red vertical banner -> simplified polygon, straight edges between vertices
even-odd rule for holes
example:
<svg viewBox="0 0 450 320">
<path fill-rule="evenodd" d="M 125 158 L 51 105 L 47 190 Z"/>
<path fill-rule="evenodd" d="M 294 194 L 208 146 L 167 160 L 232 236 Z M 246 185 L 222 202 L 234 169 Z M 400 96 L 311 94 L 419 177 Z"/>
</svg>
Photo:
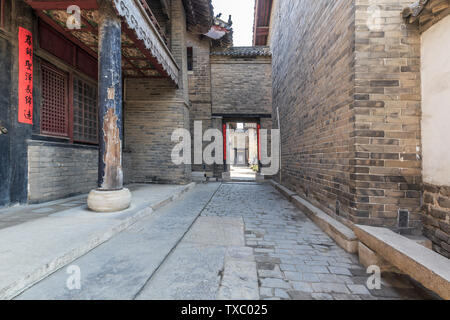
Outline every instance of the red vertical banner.
<svg viewBox="0 0 450 320">
<path fill-rule="evenodd" d="M 224 164 L 226 164 L 227 156 L 227 128 L 226 124 L 223 124 L 223 150 Z"/>
<path fill-rule="evenodd" d="M 33 42 L 32 33 L 26 29 L 20 27 L 19 30 L 19 81 L 18 91 L 19 97 L 18 120 L 20 123 L 33 124 Z"/>
<path fill-rule="evenodd" d="M 258 153 L 258 160 L 261 161 L 261 148 L 260 135 L 261 125 L 259 124 L 257 124 L 257 137 Z"/>
</svg>

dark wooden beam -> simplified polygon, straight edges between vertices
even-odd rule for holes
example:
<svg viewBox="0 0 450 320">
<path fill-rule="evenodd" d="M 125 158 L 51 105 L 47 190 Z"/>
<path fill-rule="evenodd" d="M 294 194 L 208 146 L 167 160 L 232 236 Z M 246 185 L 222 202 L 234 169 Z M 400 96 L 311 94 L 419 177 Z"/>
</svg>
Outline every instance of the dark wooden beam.
<svg viewBox="0 0 450 320">
<path fill-rule="evenodd" d="M 25 0 L 28 5 L 30 5 L 33 9 L 40 10 L 66 10 L 71 5 L 77 5 L 80 9 L 85 10 L 96 10 L 99 8 L 97 0 L 79 0 L 75 1 L 71 0 L 61 1 L 49 1 L 29 0 Z"/>
</svg>

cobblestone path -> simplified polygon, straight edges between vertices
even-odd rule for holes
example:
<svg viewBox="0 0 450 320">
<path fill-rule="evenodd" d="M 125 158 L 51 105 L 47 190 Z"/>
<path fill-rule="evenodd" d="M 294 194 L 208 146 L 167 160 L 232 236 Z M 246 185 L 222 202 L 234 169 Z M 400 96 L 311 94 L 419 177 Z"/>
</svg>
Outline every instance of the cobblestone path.
<svg viewBox="0 0 450 320">
<path fill-rule="evenodd" d="M 366 284 L 369 276 L 364 268 L 359 264 L 357 256 L 344 251 L 327 235 L 279 193 L 270 184 L 240 183 L 229 183 L 221 186 L 215 196 L 202 213 L 203 216 L 242 217 L 245 225 L 245 238 L 246 246 L 252 247 L 257 264 L 260 298 L 265 299 L 345 299 L 424 299 L 428 296 L 412 284 L 409 280 L 394 274 L 382 274 L 382 290 L 368 290 Z"/>
</svg>

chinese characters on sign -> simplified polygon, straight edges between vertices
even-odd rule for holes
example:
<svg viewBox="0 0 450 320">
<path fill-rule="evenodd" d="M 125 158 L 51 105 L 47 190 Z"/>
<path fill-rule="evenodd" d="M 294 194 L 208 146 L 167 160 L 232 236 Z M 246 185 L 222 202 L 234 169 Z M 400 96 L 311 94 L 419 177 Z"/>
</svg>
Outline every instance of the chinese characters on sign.
<svg viewBox="0 0 450 320">
<path fill-rule="evenodd" d="M 33 41 L 31 32 L 23 28 L 19 28 L 19 97 L 18 120 L 20 123 L 33 124 Z"/>
</svg>

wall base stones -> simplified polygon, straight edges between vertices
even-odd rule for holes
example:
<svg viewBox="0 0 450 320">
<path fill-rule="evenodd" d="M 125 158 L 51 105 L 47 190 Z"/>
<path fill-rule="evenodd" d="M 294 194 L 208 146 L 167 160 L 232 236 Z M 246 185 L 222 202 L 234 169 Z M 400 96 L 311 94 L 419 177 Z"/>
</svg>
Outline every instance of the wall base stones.
<svg viewBox="0 0 450 320">
<path fill-rule="evenodd" d="M 450 187 L 441 187 L 428 184 L 424 184 L 424 191 L 423 199 L 424 205 L 424 211 L 423 222 L 424 226 L 423 231 L 425 236 L 429 238 L 433 243 L 433 249 L 448 258 L 450 258 Z"/>
<path fill-rule="evenodd" d="M 79 194 L 87 193 L 91 190 L 97 187 L 98 171 L 98 151 L 97 147 L 75 146 L 64 144 L 51 143 L 31 142 L 28 147 L 28 199 L 29 203 L 37 203 L 54 200 Z"/>
</svg>

